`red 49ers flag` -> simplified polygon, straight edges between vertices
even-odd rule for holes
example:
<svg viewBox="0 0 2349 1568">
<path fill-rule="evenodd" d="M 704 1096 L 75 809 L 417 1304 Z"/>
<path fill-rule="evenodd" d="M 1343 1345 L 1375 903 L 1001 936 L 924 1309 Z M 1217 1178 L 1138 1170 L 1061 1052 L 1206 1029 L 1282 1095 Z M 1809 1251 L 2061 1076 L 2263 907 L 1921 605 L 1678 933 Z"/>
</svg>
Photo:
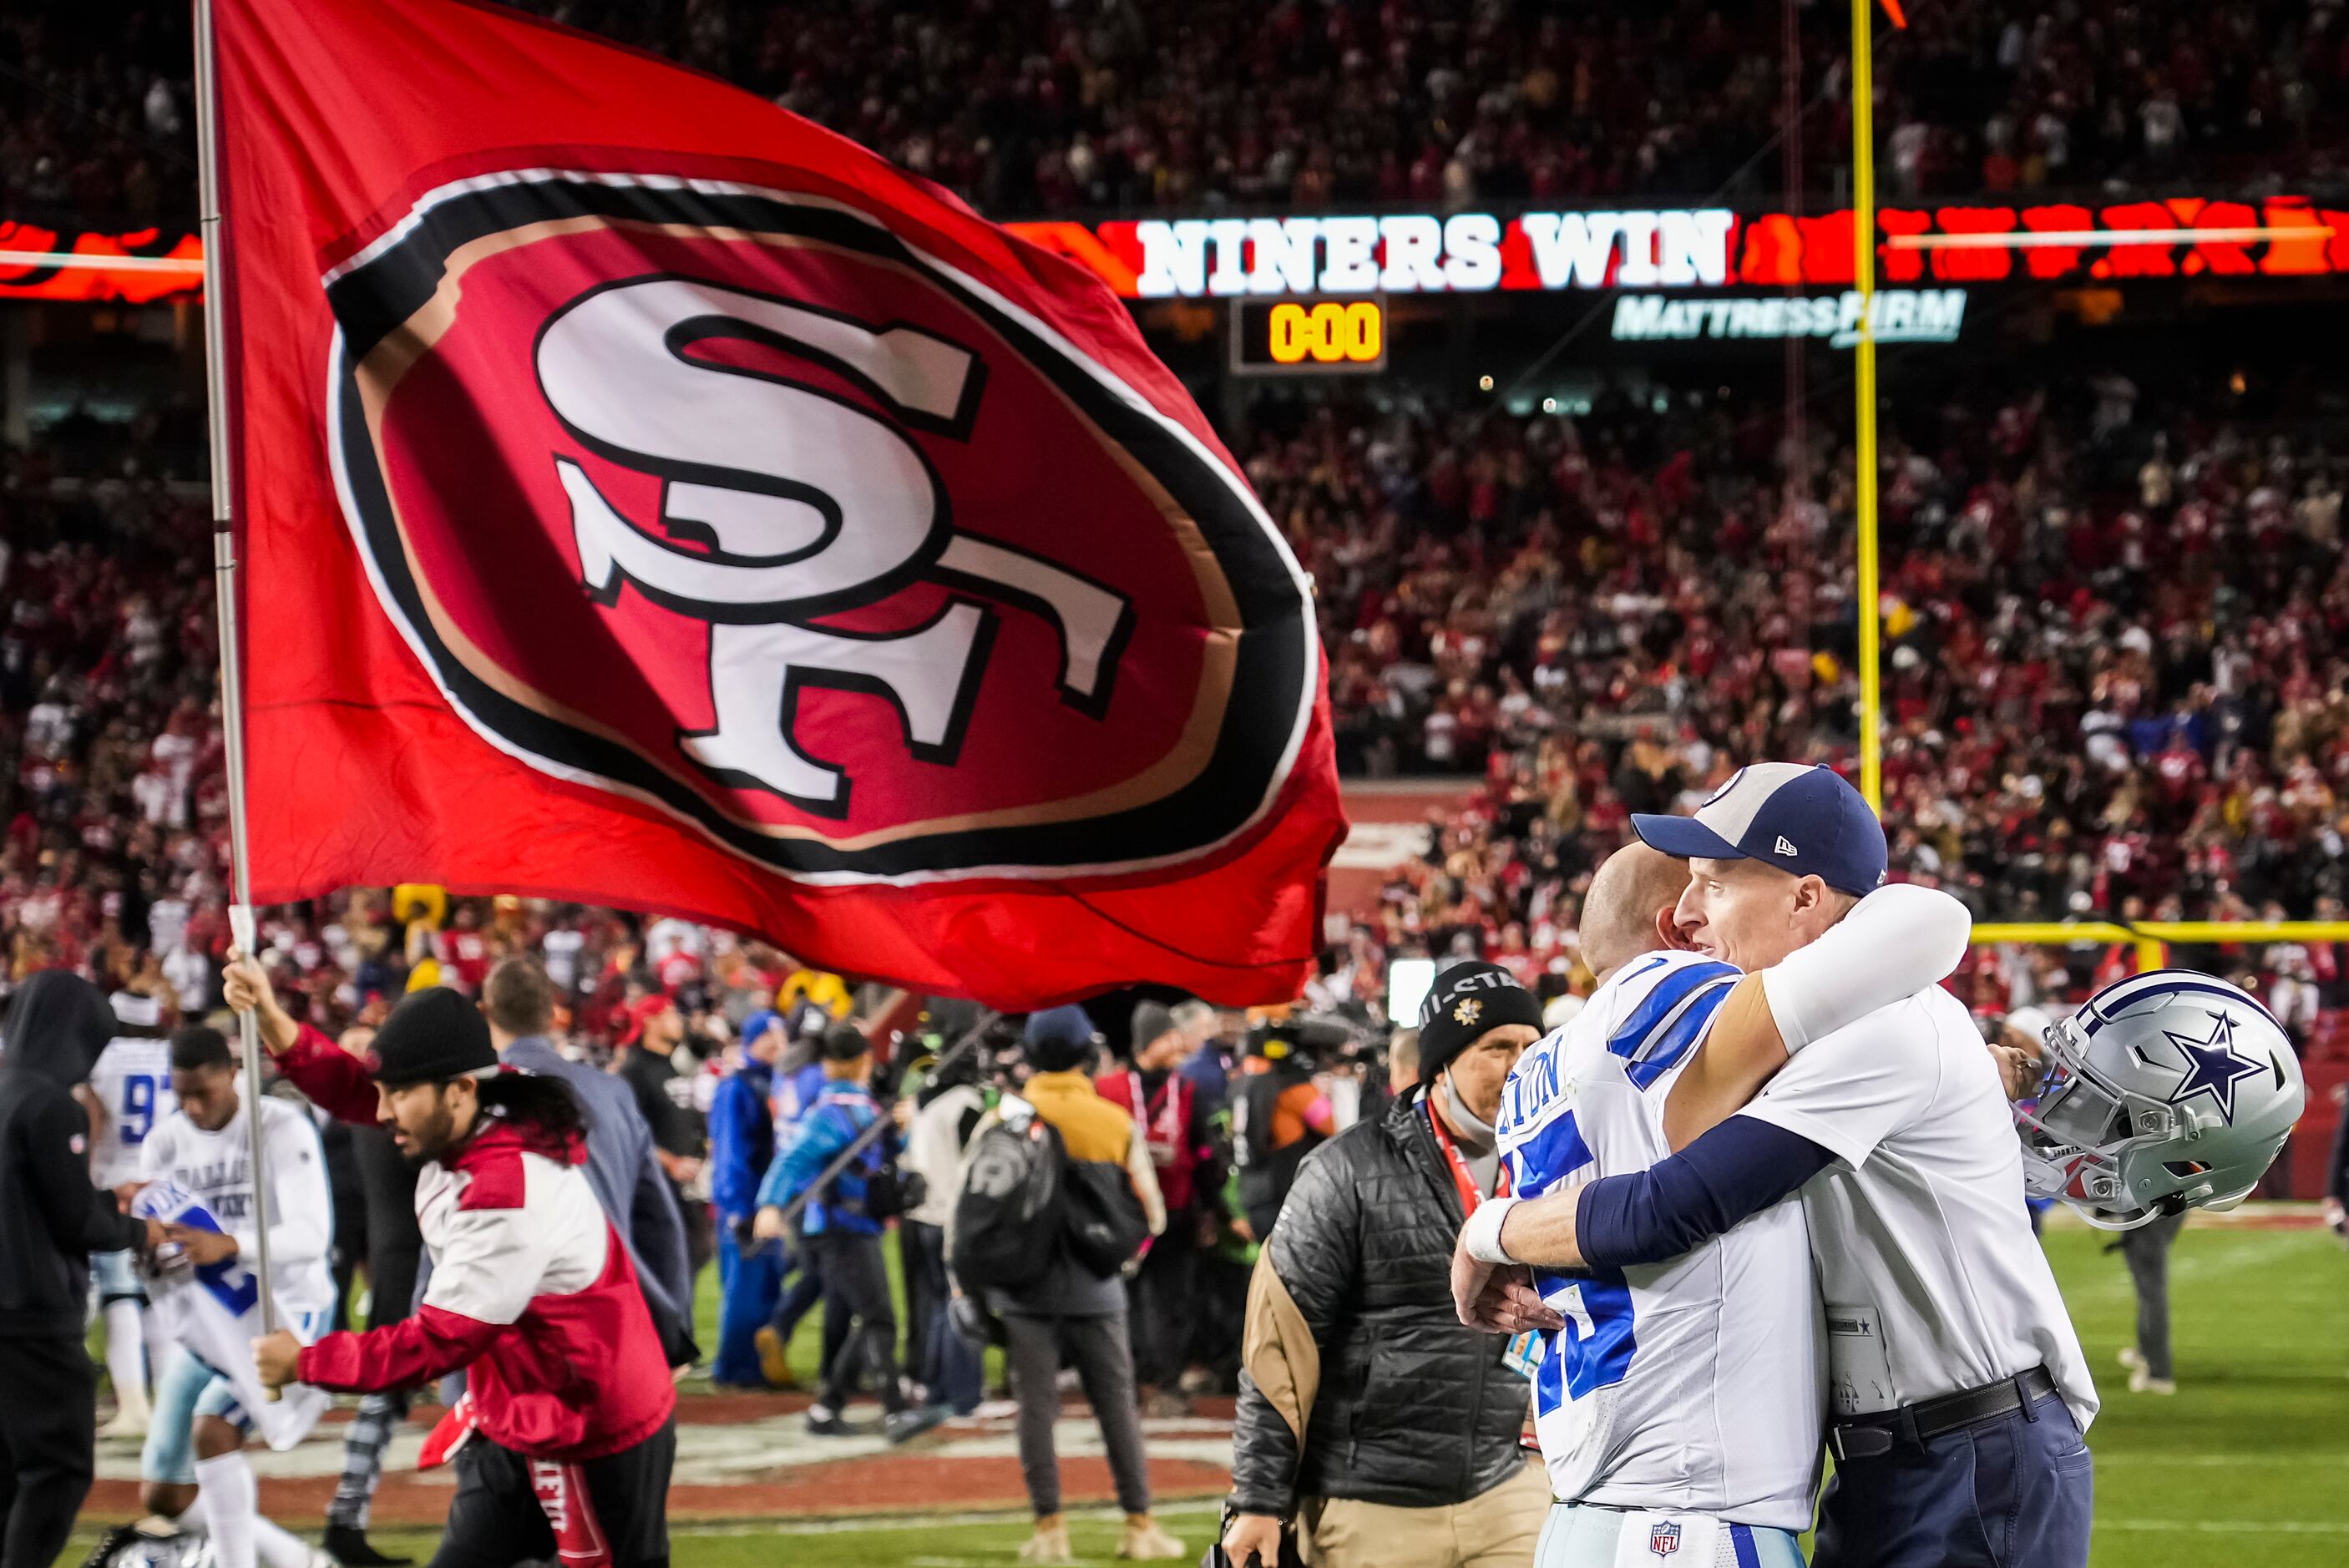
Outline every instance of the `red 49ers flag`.
<svg viewBox="0 0 2349 1568">
<path fill-rule="evenodd" d="M 1236 1004 L 1294 996 L 1318 938 L 1319 875 L 1342 831 L 1310 585 L 1201 415 L 1098 280 L 1011 237 L 864 150 L 723 83 L 515 13 L 456 0 L 216 0 L 225 327 L 240 546 L 254 887 L 261 903 L 410 879 L 661 911 L 763 934 L 809 962 L 1012 1007 L 1146 979 Z"/>
</svg>

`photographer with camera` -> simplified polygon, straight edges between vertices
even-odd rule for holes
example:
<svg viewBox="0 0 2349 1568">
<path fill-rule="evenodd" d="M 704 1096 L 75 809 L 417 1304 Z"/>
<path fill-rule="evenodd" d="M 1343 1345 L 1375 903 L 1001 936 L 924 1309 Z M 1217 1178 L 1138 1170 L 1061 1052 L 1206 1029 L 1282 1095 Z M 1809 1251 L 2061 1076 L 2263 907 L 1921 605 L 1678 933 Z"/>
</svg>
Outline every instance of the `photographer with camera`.
<svg viewBox="0 0 2349 1568">
<path fill-rule="evenodd" d="M 800 1215 L 801 1241 L 822 1280 L 826 1322 L 854 1325 L 824 1367 L 816 1403 L 807 1411 L 807 1429 L 819 1437 L 851 1434 L 843 1416 L 859 1363 L 873 1377 L 885 1408 L 884 1430 L 892 1443 L 902 1443 L 936 1426 L 945 1412 L 936 1406 L 911 1407 L 899 1382 L 895 1349 L 896 1325 L 881 1242 L 886 1221 L 897 1212 L 893 1130 L 885 1130 L 844 1170 L 819 1190 L 817 1181 L 884 1114 L 870 1088 L 874 1066 L 870 1046 L 856 1024 L 842 1021 L 825 1031 L 819 1052 L 825 1088 L 774 1158 L 761 1186 L 753 1236 L 763 1242 L 785 1237 L 784 1208 L 812 1191 Z"/>
<path fill-rule="evenodd" d="M 1064 1006 L 1030 1014 L 1022 1036 L 1030 1078 L 978 1122 L 947 1242 L 965 1314 L 982 1301 L 1006 1357 L 1019 1406 L 1018 1450 L 1036 1525 L 1019 1553 L 1021 1563 L 1056 1564 L 1074 1562 L 1063 1516 L 1053 1429 L 1062 1412 L 1058 1373 L 1073 1365 L 1098 1424 L 1125 1521 L 1117 1556 L 1133 1560 L 1174 1560 L 1185 1548 L 1154 1520 L 1137 1408 L 1123 1271 L 1118 1266 L 1164 1228 L 1165 1212 L 1147 1142 L 1127 1112 L 1101 1097 L 1087 1071 L 1096 1047 L 1095 1028 L 1083 1007 Z M 1049 1172 L 1043 1188 L 1055 1195 L 1040 1211 L 1052 1233 L 982 1260 L 973 1236 L 996 1227 L 1008 1202 L 1019 1208 L 1021 1170 Z M 1115 1214 L 1110 1255 L 1100 1255 L 1102 1236 L 1080 1247 L 1079 1219 Z M 999 1163 L 999 1146 L 1028 1150 L 1028 1156 Z"/>
</svg>

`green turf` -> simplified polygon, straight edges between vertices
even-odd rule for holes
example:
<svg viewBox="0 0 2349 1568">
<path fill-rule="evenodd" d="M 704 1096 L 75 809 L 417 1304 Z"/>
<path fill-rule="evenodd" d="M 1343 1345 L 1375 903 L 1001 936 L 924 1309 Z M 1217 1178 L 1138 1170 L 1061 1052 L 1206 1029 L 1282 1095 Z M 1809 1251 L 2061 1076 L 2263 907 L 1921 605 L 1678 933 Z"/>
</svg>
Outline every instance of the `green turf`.
<svg viewBox="0 0 2349 1568">
<path fill-rule="evenodd" d="M 2180 1392 L 2173 1398 L 2130 1394 L 2114 1356 L 2133 1333 L 2133 1299 L 2121 1259 L 2101 1253 L 2106 1238 L 2075 1227 L 2051 1232 L 2047 1244 L 2106 1403 L 2089 1439 L 2097 1455 L 2095 1568 L 2337 1568 L 2349 1562 L 2349 1257 L 2327 1232 L 2251 1230 L 2196 1222 L 2181 1237 L 2173 1258 L 2174 1346 Z M 879 1563 L 929 1568 L 1008 1564 L 1028 1525 L 1016 1516 L 938 1522 L 805 1522 L 772 1526 L 678 1527 L 673 1554 L 678 1568 L 864 1568 Z M 1073 1544 L 1088 1562 L 1106 1562 L 1115 1542 L 1115 1518 L 1094 1513 L 1074 1520 Z M 1202 1549 L 1214 1515 L 1195 1507 L 1174 1511 L 1167 1522 L 1195 1551 Z M 812 1374 L 819 1331 L 812 1320 L 795 1338 L 792 1359 L 803 1378 Z M 704 1346 L 715 1346 L 715 1285 L 705 1274 L 698 1305 Z M 382 1537 L 398 1551 L 429 1558 L 432 1536 L 400 1533 Z"/>
<path fill-rule="evenodd" d="M 779 1525 L 676 1527 L 672 1535 L 672 1561 L 680 1568 L 874 1568 L 885 1564 L 918 1568 L 1009 1568 L 1031 1526 L 1023 1516 L 954 1515 L 947 1522 L 902 1525 L 865 1521 L 786 1522 Z M 1081 1563 L 1107 1568 L 1112 1563 L 1120 1529 L 1115 1512 L 1090 1509 L 1071 1513 L 1071 1545 Z M 1191 1504 L 1167 1510 L 1162 1522 L 1195 1553 L 1203 1553 L 1216 1516 L 1209 1505 Z M 438 1540 L 433 1534 L 385 1531 L 370 1537 L 386 1551 L 427 1562 Z"/>
<path fill-rule="evenodd" d="M 704 1357 L 702 1368 L 688 1380 L 688 1388 L 706 1387 L 708 1364 L 716 1354 L 719 1342 L 719 1292 L 715 1264 L 698 1275 L 695 1308 L 696 1334 Z M 819 1378 L 822 1345 L 823 1315 L 820 1308 L 809 1312 L 799 1324 L 786 1353 L 794 1377 L 802 1387 L 812 1393 Z M 908 1319 L 903 1274 L 896 1243 L 885 1242 L 885 1264 L 901 1330 Z M 984 1353 L 984 1373 L 988 1387 L 1000 1387 L 1004 1378 L 1001 1349 L 989 1346 Z"/>
<path fill-rule="evenodd" d="M 2349 1561 L 2349 1258 L 2329 1232 L 2267 1232 L 2195 1222 L 2181 1236 L 2172 1258 L 2173 1346 L 2179 1391 L 2174 1398 L 2130 1394 L 2115 1354 L 2133 1338 L 2134 1299 L 2122 1259 L 2101 1252 L 2108 1238 L 2080 1228 L 2050 1233 L 2048 1246 L 2106 1403 L 2089 1439 L 2097 1456 L 2095 1563 L 2100 1568 L 2201 1568 L 2220 1563 L 2276 1568 L 2336 1568 Z"/>
</svg>

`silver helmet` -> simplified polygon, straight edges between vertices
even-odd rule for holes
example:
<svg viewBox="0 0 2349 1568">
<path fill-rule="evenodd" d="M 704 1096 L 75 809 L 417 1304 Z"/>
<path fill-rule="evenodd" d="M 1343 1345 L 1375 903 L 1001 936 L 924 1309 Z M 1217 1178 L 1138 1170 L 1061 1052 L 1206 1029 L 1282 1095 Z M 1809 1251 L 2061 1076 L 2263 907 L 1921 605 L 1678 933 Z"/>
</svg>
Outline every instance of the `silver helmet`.
<svg viewBox="0 0 2349 1568">
<path fill-rule="evenodd" d="M 2017 1106 L 2028 1189 L 2033 1196 L 2061 1199 L 2098 1228 L 2126 1230 L 2189 1208 L 2226 1210 L 2240 1202 L 2264 1175 L 2305 1105 L 2305 1088 L 2294 1048 L 2276 1018 L 2241 988 L 2213 977 L 2180 969 L 2137 974 L 2106 987 L 2044 1034 L 2043 1080 L 2035 1099 Z"/>
<path fill-rule="evenodd" d="M 216 1568 L 216 1557 L 209 1537 L 200 1532 L 181 1532 L 157 1520 L 117 1526 L 107 1532 L 86 1559 L 80 1568 Z"/>
</svg>

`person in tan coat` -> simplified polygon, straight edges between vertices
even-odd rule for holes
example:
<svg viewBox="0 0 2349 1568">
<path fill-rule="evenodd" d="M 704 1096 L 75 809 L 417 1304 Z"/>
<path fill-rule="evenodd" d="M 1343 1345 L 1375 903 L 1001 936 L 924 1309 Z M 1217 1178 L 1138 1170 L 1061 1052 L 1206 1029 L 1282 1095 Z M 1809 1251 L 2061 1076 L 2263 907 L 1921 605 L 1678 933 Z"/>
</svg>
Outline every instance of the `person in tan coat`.
<svg viewBox="0 0 2349 1568">
<path fill-rule="evenodd" d="M 1057 1380 L 1064 1355 L 1074 1367 L 1100 1427 L 1126 1522 L 1117 1555 L 1136 1560 L 1174 1560 L 1185 1555 L 1184 1545 L 1154 1521 L 1137 1407 L 1123 1277 L 1096 1275 L 1062 1248 L 1019 1287 L 988 1291 L 988 1306 L 1006 1326 L 1008 1362 L 1019 1407 L 1018 1429 L 1020 1460 L 1037 1525 L 1019 1555 L 1023 1564 L 1073 1563 L 1061 1509 L 1053 1428 L 1061 1409 Z M 1025 1051 L 1033 1073 L 1016 1099 L 1008 1099 L 988 1119 L 1032 1114 L 1057 1130 L 1068 1161 L 1120 1167 L 1154 1238 L 1164 1230 L 1166 1216 L 1147 1144 L 1126 1112 L 1099 1096 L 1084 1068 L 1094 1050 L 1094 1028 L 1081 1007 L 1065 1006 L 1031 1015 L 1025 1034 Z"/>
</svg>

